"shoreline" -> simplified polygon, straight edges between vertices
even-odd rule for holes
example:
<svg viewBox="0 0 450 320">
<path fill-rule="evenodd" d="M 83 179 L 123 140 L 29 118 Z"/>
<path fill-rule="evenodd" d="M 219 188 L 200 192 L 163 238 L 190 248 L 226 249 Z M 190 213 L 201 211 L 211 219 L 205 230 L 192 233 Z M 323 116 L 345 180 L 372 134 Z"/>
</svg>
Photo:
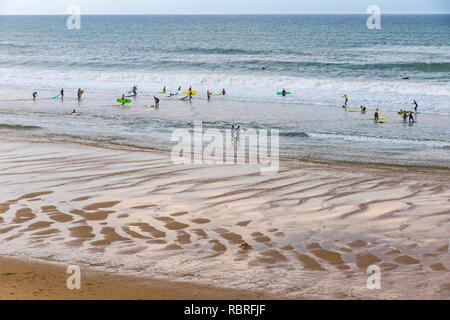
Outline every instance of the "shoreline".
<svg viewBox="0 0 450 320">
<path fill-rule="evenodd" d="M 112 142 L 106 142 L 91 140 L 89 141 L 78 136 L 71 136 L 67 134 L 52 134 L 52 136 L 47 136 L 48 141 L 43 141 L 36 137 L 11 137 L 8 133 L 8 140 L 11 142 L 30 142 L 40 144 L 52 143 L 59 144 L 77 144 L 89 147 L 96 148 L 136 152 L 156 153 L 163 156 L 170 156 L 170 150 L 144 146 Z M 402 164 L 374 162 L 352 161 L 338 160 L 316 159 L 308 159 L 289 156 L 280 156 L 280 163 L 290 164 L 294 165 L 303 164 L 338 166 L 350 167 L 355 166 L 362 169 L 406 169 L 404 170 L 413 169 L 423 170 L 427 172 L 435 170 L 450 171 L 450 166 L 424 165 Z M 68 137 L 72 139 L 71 142 L 60 138 L 63 137 Z M 3 134 L 0 130 L 0 136 Z"/>
</svg>

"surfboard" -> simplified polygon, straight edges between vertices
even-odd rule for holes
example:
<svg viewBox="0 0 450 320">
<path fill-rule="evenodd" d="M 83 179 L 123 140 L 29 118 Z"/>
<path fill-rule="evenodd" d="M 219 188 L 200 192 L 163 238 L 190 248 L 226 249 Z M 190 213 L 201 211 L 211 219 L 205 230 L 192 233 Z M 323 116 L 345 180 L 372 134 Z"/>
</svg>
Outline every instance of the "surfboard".
<svg viewBox="0 0 450 320">
<path fill-rule="evenodd" d="M 388 119 L 388 117 L 384 117 L 382 118 L 378 118 L 379 121 L 380 120 L 384 120 Z M 373 120 L 377 120 L 377 119 L 373 118 Z"/>
<path fill-rule="evenodd" d="M 198 91 L 196 90 L 192 90 L 192 93 L 194 95 L 198 93 Z M 183 94 L 189 94 L 191 91 L 184 91 Z"/>
<path fill-rule="evenodd" d="M 133 94 L 133 95 L 124 96 L 127 98 L 131 97 L 135 97 L 136 95 Z"/>
<path fill-rule="evenodd" d="M 120 103 L 130 103 L 133 101 L 130 99 L 120 99 L 122 98 L 115 100 Z"/>
<path fill-rule="evenodd" d="M 220 96 L 224 94 L 219 93 L 215 93 L 217 94 L 211 94 L 214 96 Z"/>
<path fill-rule="evenodd" d="M 55 99 L 61 96 L 61 94 L 59 94 L 55 96 L 49 99 Z"/>
<path fill-rule="evenodd" d="M 343 108 L 347 108 L 349 106 L 343 105 L 342 106 Z"/>
<path fill-rule="evenodd" d="M 79 116 L 81 114 L 77 113 L 72 113 L 72 116 Z"/>
<path fill-rule="evenodd" d="M 180 100 L 184 100 L 188 98 L 188 96 L 185 96 L 179 99 Z"/>
<path fill-rule="evenodd" d="M 35 101 L 37 99 L 26 99 L 23 101 Z"/>
<path fill-rule="evenodd" d="M 146 105 L 146 107 L 154 107 L 154 105 Z"/>
<path fill-rule="evenodd" d="M 277 92 L 277 95 L 282 95 L 282 92 Z M 291 92 L 286 92 L 286 95 L 291 94 Z"/>
<path fill-rule="evenodd" d="M 361 110 L 348 110 L 348 112 L 364 112 Z"/>
<path fill-rule="evenodd" d="M 379 121 L 379 123 L 385 123 L 385 121 Z"/>
<path fill-rule="evenodd" d="M 158 92 L 158 94 L 163 94 L 167 92 L 165 91 L 160 91 L 162 92 Z"/>
</svg>

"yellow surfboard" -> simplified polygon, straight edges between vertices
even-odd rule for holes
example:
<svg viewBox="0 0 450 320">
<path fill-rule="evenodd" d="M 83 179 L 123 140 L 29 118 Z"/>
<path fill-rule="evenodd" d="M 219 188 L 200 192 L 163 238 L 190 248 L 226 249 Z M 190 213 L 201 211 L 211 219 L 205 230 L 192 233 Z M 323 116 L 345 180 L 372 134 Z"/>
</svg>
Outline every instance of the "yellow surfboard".
<svg viewBox="0 0 450 320">
<path fill-rule="evenodd" d="M 198 93 L 198 91 L 196 90 L 192 90 L 192 93 L 194 95 Z M 184 91 L 183 94 L 189 94 L 191 91 Z"/>
<path fill-rule="evenodd" d="M 154 105 L 146 105 L 146 107 L 154 107 Z"/>
</svg>

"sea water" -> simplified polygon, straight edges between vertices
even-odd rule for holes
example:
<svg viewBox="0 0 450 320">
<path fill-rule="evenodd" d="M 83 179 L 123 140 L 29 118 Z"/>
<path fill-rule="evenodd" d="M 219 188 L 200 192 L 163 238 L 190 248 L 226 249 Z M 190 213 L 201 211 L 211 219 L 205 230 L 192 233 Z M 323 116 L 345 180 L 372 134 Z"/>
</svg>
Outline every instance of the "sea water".
<svg viewBox="0 0 450 320">
<path fill-rule="evenodd" d="M 142 147 L 169 149 L 171 132 L 178 128 L 192 128 L 194 121 L 202 120 L 205 128 L 229 129 L 234 123 L 243 129 L 280 129 L 281 156 L 317 160 L 333 160 L 450 167 L 450 15 L 383 15 L 381 29 L 369 30 L 366 25 L 367 15 L 196 15 L 163 16 L 81 16 L 81 29 L 68 30 L 66 24 L 67 16 L 0 16 L 0 92 L 3 98 L 0 102 L 0 132 L 41 136 L 77 137 L 107 144 L 124 144 Z M 413 110 L 413 98 L 419 103 L 417 122 L 411 125 L 405 123 L 397 113 L 399 109 Z M 121 107 L 115 100 L 128 92 L 135 83 L 138 87 L 138 97 L 129 105 Z M 199 91 L 191 103 L 180 101 L 179 85 L 184 91 L 190 86 Z M 165 85 L 168 93 L 159 95 L 162 107 L 157 111 L 145 107 Z M 359 109 L 360 104 L 368 107 L 366 114 L 346 112 L 342 106 L 345 93 L 349 96 L 349 109 Z M 375 108 L 380 108 L 380 115 L 390 117 L 385 123 L 376 123 L 372 119 Z M 213 96 L 211 103 L 206 103 L 206 89 L 218 94 L 224 87 L 227 92 L 227 96 Z M 61 88 L 65 88 L 65 100 L 50 100 Z M 75 101 L 78 87 L 86 90 L 81 102 Z M 32 91 L 39 91 L 39 100 L 32 102 L 22 101 L 31 98 Z M 83 115 L 75 119 L 69 115 L 74 108 Z M 293 93 L 285 97 L 277 95 L 283 88 Z M 166 96 L 171 92 L 179 94 L 171 98 Z"/>
</svg>

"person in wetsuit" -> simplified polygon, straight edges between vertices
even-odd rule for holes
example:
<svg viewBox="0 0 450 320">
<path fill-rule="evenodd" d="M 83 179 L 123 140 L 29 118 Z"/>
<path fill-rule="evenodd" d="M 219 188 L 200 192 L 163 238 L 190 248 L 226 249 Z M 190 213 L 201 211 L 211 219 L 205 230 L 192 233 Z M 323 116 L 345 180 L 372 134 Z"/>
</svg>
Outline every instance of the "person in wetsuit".
<svg viewBox="0 0 450 320">
<path fill-rule="evenodd" d="M 374 116 L 374 120 L 378 120 L 379 118 L 379 112 L 378 107 L 375 111 Z"/>
<path fill-rule="evenodd" d="M 415 105 L 415 108 L 414 108 L 417 113 L 418 104 L 415 99 L 414 101 L 413 99 L 413 103 L 411 103 Z"/>
</svg>

